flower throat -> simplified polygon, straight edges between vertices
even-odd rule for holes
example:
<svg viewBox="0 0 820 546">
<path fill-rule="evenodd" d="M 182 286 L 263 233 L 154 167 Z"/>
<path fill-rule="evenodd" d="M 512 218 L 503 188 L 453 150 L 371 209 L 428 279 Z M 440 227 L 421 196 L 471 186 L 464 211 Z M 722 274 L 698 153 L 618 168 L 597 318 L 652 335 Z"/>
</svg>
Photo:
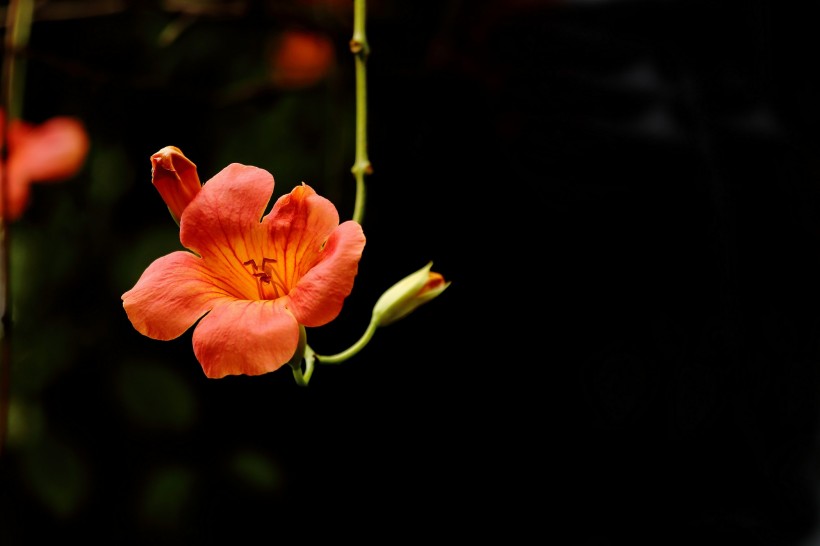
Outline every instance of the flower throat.
<svg viewBox="0 0 820 546">
<path fill-rule="evenodd" d="M 248 272 L 256 279 L 259 297 L 261 299 L 276 299 L 287 294 L 288 290 L 274 265 L 278 260 L 264 257 L 260 265 L 257 265 L 256 261 L 252 259 L 243 262 L 243 266 L 248 267 Z"/>
</svg>

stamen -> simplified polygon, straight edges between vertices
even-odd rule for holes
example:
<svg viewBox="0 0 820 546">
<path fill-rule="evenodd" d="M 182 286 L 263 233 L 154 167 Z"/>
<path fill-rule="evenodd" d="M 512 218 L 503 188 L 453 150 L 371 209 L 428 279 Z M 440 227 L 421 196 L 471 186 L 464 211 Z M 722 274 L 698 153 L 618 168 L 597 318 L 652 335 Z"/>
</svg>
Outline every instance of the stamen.
<svg viewBox="0 0 820 546">
<path fill-rule="evenodd" d="M 253 270 L 248 272 L 256 278 L 259 297 L 260 299 L 275 299 L 287 293 L 287 290 L 279 275 L 278 271 L 270 265 L 278 261 L 270 258 L 263 257 L 261 267 L 252 259 L 243 262 L 243 266 L 249 266 Z M 271 298 L 264 288 L 263 283 L 269 286 L 273 293 L 273 297 Z M 272 275 L 276 277 L 276 281 L 272 279 Z M 280 288 L 282 292 L 280 295 Z"/>
</svg>

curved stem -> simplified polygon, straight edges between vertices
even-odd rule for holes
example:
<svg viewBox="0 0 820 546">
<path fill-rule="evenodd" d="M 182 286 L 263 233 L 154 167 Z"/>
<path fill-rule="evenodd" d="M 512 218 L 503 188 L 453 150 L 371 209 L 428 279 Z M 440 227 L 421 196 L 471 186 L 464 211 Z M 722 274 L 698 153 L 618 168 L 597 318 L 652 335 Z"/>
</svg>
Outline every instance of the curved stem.
<svg viewBox="0 0 820 546">
<path fill-rule="evenodd" d="M 365 0 L 354 0 L 354 15 L 353 34 L 349 44 L 350 49 L 354 56 L 355 66 L 356 115 L 355 142 L 355 160 L 351 169 L 356 181 L 356 190 L 353 220 L 361 224 L 364 216 L 366 193 L 365 176 L 372 174 L 373 169 L 368 157 L 367 148 L 367 96 L 366 61 L 369 54 L 369 45 L 365 34 L 366 6 Z M 296 381 L 301 386 L 307 386 L 314 369 L 315 361 L 324 364 L 338 364 L 357 354 L 372 338 L 377 327 L 376 322 L 372 320 L 362 337 L 348 349 L 335 355 L 325 356 L 318 355 L 305 343 L 302 357 L 297 358 L 299 350 L 290 364 Z M 303 359 L 305 364 L 304 372 L 302 368 Z M 302 327 L 302 336 L 304 336 L 304 327 Z"/>
<path fill-rule="evenodd" d="M 314 358 L 313 357 L 313 351 L 307 346 L 306 337 L 306 330 L 304 326 L 300 324 L 299 329 L 299 338 L 296 351 L 289 362 L 287 363 L 292 369 L 294 378 L 299 386 L 307 386 L 313 371 Z M 304 372 L 302 369 L 302 361 L 305 360 L 306 365 Z"/>
<path fill-rule="evenodd" d="M 372 320 L 371 321 L 367 329 L 359 340 L 353 345 L 344 351 L 341 352 L 334 355 L 325 356 L 316 354 L 311 350 L 311 352 L 319 364 L 338 364 L 352 357 L 368 344 L 378 327 L 376 321 Z"/>
<path fill-rule="evenodd" d="M 356 222 L 362 223 L 364 215 L 366 192 L 365 177 L 373 172 L 368 156 L 367 147 L 367 98 L 366 61 L 370 51 L 365 31 L 366 9 L 364 0 L 354 0 L 354 18 L 353 35 L 349 45 L 355 61 L 356 111 L 355 160 L 351 170 L 356 180 L 356 194 L 353 217 Z"/>
<path fill-rule="evenodd" d="M 304 354 L 305 370 L 302 370 L 301 364 L 292 367 L 294 378 L 299 386 L 307 387 L 314 369 L 315 354 L 311 348 L 306 345 Z"/>
</svg>

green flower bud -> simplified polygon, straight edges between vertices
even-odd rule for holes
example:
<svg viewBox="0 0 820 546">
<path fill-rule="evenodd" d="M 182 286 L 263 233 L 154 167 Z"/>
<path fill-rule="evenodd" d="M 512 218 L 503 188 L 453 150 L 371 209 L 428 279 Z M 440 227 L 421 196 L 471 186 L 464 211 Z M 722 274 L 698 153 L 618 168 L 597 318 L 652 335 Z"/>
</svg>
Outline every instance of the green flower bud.
<svg viewBox="0 0 820 546">
<path fill-rule="evenodd" d="M 431 272 L 432 262 L 429 262 L 426 266 L 404 278 L 385 291 L 376 303 L 373 309 L 372 320 L 379 326 L 386 326 L 404 317 L 421 305 L 433 299 L 443 292 L 450 284 L 440 273 Z"/>
</svg>

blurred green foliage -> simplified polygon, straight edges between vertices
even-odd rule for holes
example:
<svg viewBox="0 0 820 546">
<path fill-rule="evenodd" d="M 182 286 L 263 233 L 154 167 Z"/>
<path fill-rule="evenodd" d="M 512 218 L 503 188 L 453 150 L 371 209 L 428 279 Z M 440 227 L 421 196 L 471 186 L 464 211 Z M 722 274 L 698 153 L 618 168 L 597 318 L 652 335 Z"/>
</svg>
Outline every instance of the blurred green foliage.
<svg viewBox="0 0 820 546">
<path fill-rule="evenodd" d="M 117 400 L 121 403 L 126 414 L 137 425 L 151 428 L 183 430 L 190 427 L 195 421 L 197 412 L 197 402 L 189 387 L 177 374 L 175 370 L 160 366 L 150 361 L 140 361 L 130 362 L 126 361 L 121 365 L 116 382 Z"/>
</svg>

